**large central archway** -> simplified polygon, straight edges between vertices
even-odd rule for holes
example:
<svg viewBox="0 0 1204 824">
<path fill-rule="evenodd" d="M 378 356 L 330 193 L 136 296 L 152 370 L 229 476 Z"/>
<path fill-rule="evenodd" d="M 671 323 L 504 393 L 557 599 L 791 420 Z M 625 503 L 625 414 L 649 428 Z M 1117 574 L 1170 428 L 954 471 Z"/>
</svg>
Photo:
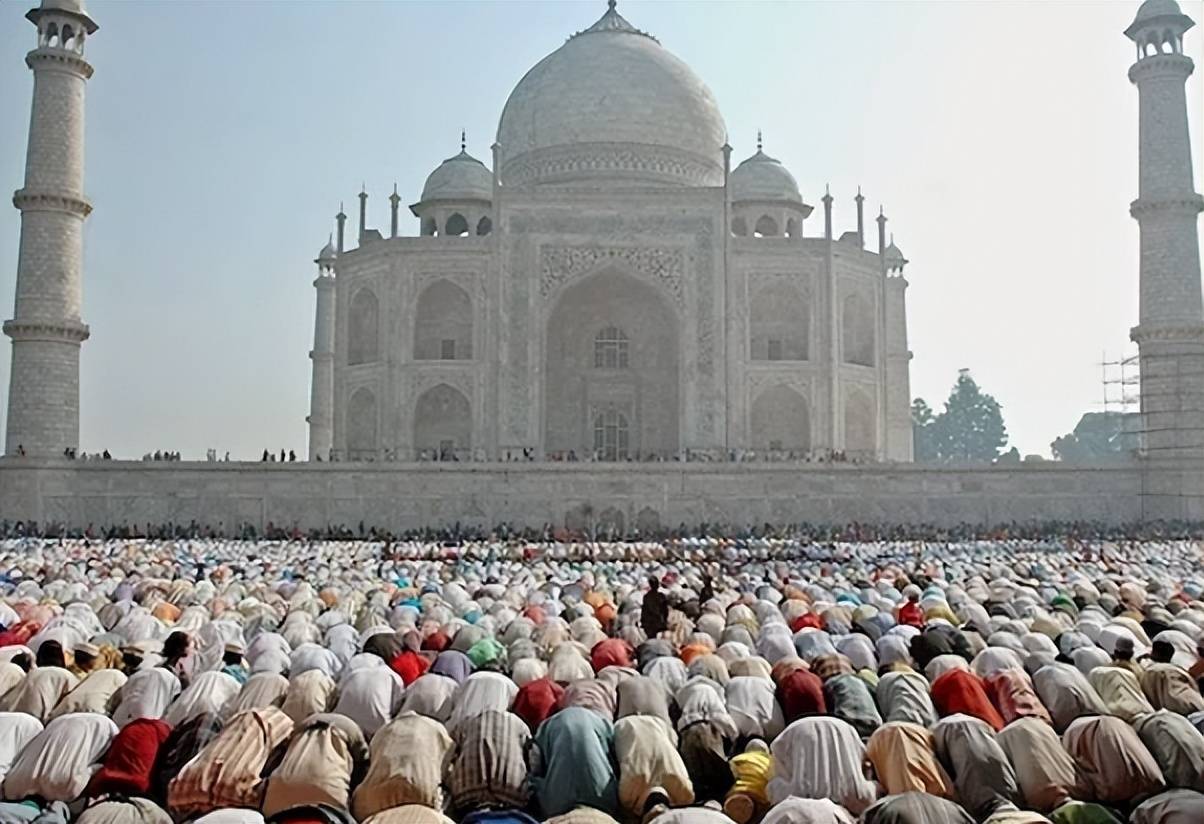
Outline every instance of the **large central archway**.
<svg viewBox="0 0 1204 824">
<path fill-rule="evenodd" d="M 544 449 L 552 455 L 573 453 L 583 459 L 592 454 L 604 460 L 626 460 L 655 454 L 670 456 L 679 449 L 679 322 L 672 305 L 654 287 L 621 272 L 608 270 L 589 277 L 564 290 L 549 318 L 545 343 L 544 398 Z"/>
</svg>

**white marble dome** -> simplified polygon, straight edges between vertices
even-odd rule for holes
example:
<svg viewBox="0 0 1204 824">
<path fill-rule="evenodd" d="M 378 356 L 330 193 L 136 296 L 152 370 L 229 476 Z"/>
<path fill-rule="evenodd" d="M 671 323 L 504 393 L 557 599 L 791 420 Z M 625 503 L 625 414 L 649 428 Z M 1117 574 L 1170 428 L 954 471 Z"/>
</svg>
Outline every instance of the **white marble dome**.
<svg viewBox="0 0 1204 824">
<path fill-rule="evenodd" d="M 612 6 L 600 20 L 536 64 L 515 87 L 502 112 L 497 135 L 501 176 L 505 185 L 553 184 L 626 185 L 642 183 L 695 186 L 722 186 L 722 147 L 726 141 L 726 127 L 713 94 L 695 73 L 651 36 L 634 28 Z"/>
<path fill-rule="evenodd" d="M 803 203 L 798 185 L 792 174 L 776 159 L 765 154 L 759 146 L 756 154 L 743 161 L 732 171 L 729 182 L 732 192 L 732 201 L 787 201 L 798 204 Z"/>
<path fill-rule="evenodd" d="M 439 200 L 491 200 L 493 184 L 491 172 L 483 163 L 470 155 L 462 146 L 461 153 L 444 161 L 428 176 L 422 191 L 421 202 Z"/>
</svg>

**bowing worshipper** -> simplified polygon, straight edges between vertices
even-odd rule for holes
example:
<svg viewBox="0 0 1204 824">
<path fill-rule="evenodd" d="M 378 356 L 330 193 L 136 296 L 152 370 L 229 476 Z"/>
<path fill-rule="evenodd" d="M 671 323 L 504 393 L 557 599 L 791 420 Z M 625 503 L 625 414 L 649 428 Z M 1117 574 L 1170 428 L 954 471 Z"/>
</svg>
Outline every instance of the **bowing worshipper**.
<svg viewBox="0 0 1204 824">
<path fill-rule="evenodd" d="M 460 816 L 481 808 L 524 809 L 530 798 L 529 772 L 527 758 L 532 736 L 525 722 L 513 713 L 488 709 L 470 723 L 461 725 L 453 739 L 455 748 L 449 768 L 447 784 L 452 809 L 459 811 Z"/>
<path fill-rule="evenodd" d="M 1185 669 L 1175 664 L 1166 661 L 1152 664 L 1144 671 L 1141 681 L 1143 691 L 1155 709 L 1164 709 L 1183 715 L 1204 711 L 1204 700 L 1197 685 Z"/>
<path fill-rule="evenodd" d="M 406 805 L 382 811 L 363 820 L 361 824 L 455 824 L 452 820 L 438 811 L 421 805 Z"/>
<path fill-rule="evenodd" d="M 86 795 L 93 798 L 111 795 L 125 797 L 147 796 L 151 793 L 154 768 L 162 748 L 171 732 L 171 727 L 161 719 L 142 718 L 132 721 L 120 730 L 111 742 L 100 769 L 91 778 L 85 791 Z"/>
<path fill-rule="evenodd" d="M 1154 712 L 1153 708 L 1143 693 L 1140 680 L 1129 669 L 1113 666 L 1099 666 L 1088 672 L 1088 680 L 1099 696 L 1107 711 L 1131 724 L 1140 716 Z"/>
<path fill-rule="evenodd" d="M 558 709 L 577 707 L 592 710 L 608 721 L 614 721 L 617 704 L 617 693 L 615 687 L 608 681 L 595 678 L 588 678 L 574 681 L 566 685 L 557 705 Z"/>
<path fill-rule="evenodd" d="M 50 714 L 52 719 L 61 715 L 77 712 L 93 712 L 109 714 L 116 709 L 119 692 L 128 680 L 127 676 L 118 669 L 108 668 L 100 668 L 89 672 L 72 690 L 62 697 Z"/>
<path fill-rule="evenodd" d="M 189 763 L 201 750 L 221 732 L 224 722 L 223 717 L 213 714 L 202 714 L 179 726 L 172 729 L 159 751 L 152 774 L 151 795 L 161 805 L 165 804 L 170 783 L 185 765 Z"/>
<path fill-rule="evenodd" d="M 1009 723 L 995 738 L 1013 767 L 1025 807 L 1047 813 L 1084 793 L 1079 786 L 1079 777 L 1073 760 L 1067 752 L 1050 724 L 1029 715 Z"/>
<path fill-rule="evenodd" d="M 736 727 L 738 745 L 753 738 L 771 741 L 785 728 L 784 714 L 775 697 L 775 685 L 769 678 L 758 676 L 737 676 L 730 679 L 724 688 L 726 708 Z"/>
<path fill-rule="evenodd" d="M 885 797 L 867 809 L 860 820 L 863 824 L 975 824 L 975 819 L 963 808 L 949 799 L 917 792 L 911 792 L 903 794 Z"/>
<path fill-rule="evenodd" d="M 421 644 L 421 638 L 417 632 L 411 631 L 401 635 L 400 642 L 400 648 L 391 658 L 386 661 L 389 667 L 401 677 L 403 684 L 407 687 L 428 671 L 435 657 L 422 651 Z"/>
<path fill-rule="evenodd" d="M 1004 727 L 1004 721 L 989 699 L 979 676 L 967 670 L 954 669 L 944 673 L 933 681 L 931 694 L 934 705 L 943 718 L 959 714 L 968 715 L 986 722 L 996 733 Z"/>
<path fill-rule="evenodd" d="M 46 640 L 38 649 L 37 666 L 27 674 L 17 689 L 9 705 L 13 711 L 28 713 L 44 723 L 49 720 L 53 710 L 63 697 L 78 685 L 79 679 L 64 666 L 62 651 L 58 641 Z"/>
<path fill-rule="evenodd" d="M 89 806 L 75 820 L 75 824 L 172 824 L 171 817 L 149 799 L 141 798 L 122 798 L 103 801 Z"/>
<path fill-rule="evenodd" d="M 1183 789 L 1171 789 L 1150 798 L 1138 805 L 1130 817 L 1131 824 L 1195 824 L 1204 820 L 1204 794 L 1193 790 Z"/>
<path fill-rule="evenodd" d="M 297 674 L 290 674 L 286 694 L 280 708 L 296 725 L 313 715 L 330 711 L 336 699 L 337 688 L 333 678 L 320 669 L 316 668 Z"/>
<path fill-rule="evenodd" d="M 333 712 L 346 717 L 358 724 L 365 737 L 369 739 L 397 713 L 403 697 L 405 687 L 401 677 L 386 665 L 378 662 L 374 665 L 368 665 L 347 673 L 338 685 L 337 698 Z"/>
<path fill-rule="evenodd" d="M 935 750 L 942 765 L 953 780 L 956 799 L 976 819 L 985 819 L 1000 809 L 1016 803 L 1021 797 L 1015 772 L 996 739 L 994 730 L 986 722 L 968 715 L 958 714 L 941 719 L 933 729 Z"/>
<path fill-rule="evenodd" d="M 722 801 L 734 781 L 728 763 L 728 756 L 732 748 L 734 736 L 730 727 L 724 721 L 701 718 L 685 725 L 678 724 L 679 750 L 691 780 L 697 802 Z"/>
<path fill-rule="evenodd" d="M 337 679 L 343 668 L 342 663 L 334 652 L 312 641 L 305 641 L 293 647 L 290 653 L 288 670 L 290 679 L 312 670 L 318 670 L 333 680 Z"/>
<path fill-rule="evenodd" d="M 1157 763 L 1168 787 L 1204 791 L 1204 736 L 1184 717 L 1165 709 L 1139 717 L 1133 724 L 1139 737 Z"/>
<path fill-rule="evenodd" d="M 647 676 L 638 675 L 623 680 L 616 688 L 617 704 L 617 717 L 622 718 L 635 715 L 653 716 L 659 718 L 668 724 L 672 723 L 668 692 L 663 684 Z"/>
<path fill-rule="evenodd" d="M 751 821 L 760 820 L 770 808 L 768 785 L 774 774 L 773 758 L 765 741 L 755 738 L 748 741 L 743 751 L 732 758 L 730 764 L 733 782 L 723 801 L 723 812 L 738 824 L 747 824 Z"/>
<path fill-rule="evenodd" d="M 985 679 L 983 686 L 992 704 L 998 711 L 1004 723 L 1008 724 L 1020 718 L 1036 718 L 1052 726 L 1052 720 L 1033 687 L 1030 676 L 1022 669 L 1006 669 L 994 673 Z"/>
<path fill-rule="evenodd" d="M 176 819 L 188 819 L 224 807 L 241 807 L 258 808 L 262 802 L 265 771 L 286 743 L 294 725 L 286 714 L 274 707 L 261 710 L 250 710 L 233 717 L 211 741 L 171 779 L 167 789 L 167 809 Z"/>
<path fill-rule="evenodd" d="M 231 716 L 245 710 L 272 707 L 281 707 L 288 691 L 289 683 L 288 679 L 276 672 L 262 671 L 250 675 L 229 707 L 229 712 Z"/>
<path fill-rule="evenodd" d="M 368 748 L 360 727 L 348 717 L 333 713 L 313 715 L 296 728 L 281 760 L 268 778 L 261 809 L 266 818 L 270 818 L 297 808 L 326 806 L 345 812 L 350 806 L 352 788 L 358 784 L 364 773 L 368 757 Z"/>
<path fill-rule="evenodd" d="M 452 712 L 446 724 L 448 732 L 453 734 L 460 725 L 475 718 L 488 710 L 507 711 L 513 702 L 519 688 L 511 680 L 501 673 L 490 671 L 474 672 L 465 679 L 456 693 Z"/>
<path fill-rule="evenodd" d="M 770 782 L 768 789 L 770 800 L 776 805 L 790 796 L 833 799 L 854 814 L 862 813 L 876 799 L 876 790 L 873 784 L 864 778 L 862 767 L 866 752 L 854 727 L 838 718 L 815 716 L 794 721 L 776 738 L 771 747 L 776 775 Z"/>
<path fill-rule="evenodd" d="M 0 712 L 10 711 L 11 703 L 26 676 L 28 667 L 23 667 L 10 661 L 0 662 Z M 23 660 L 27 657 L 22 653 L 19 657 Z"/>
<path fill-rule="evenodd" d="M 846 810 L 828 799 L 808 799 L 792 797 L 770 808 L 760 824 L 855 824 L 857 819 Z"/>
<path fill-rule="evenodd" d="M 511 710 L 526 723 L 533 734 L 542 722 L 555 712 L 564 693 L 564 688 L 549 677 L 545 677 L 528 683 L 517 691 Z"/>
<path fill-rule="evenodd" d="M 897 795 L 908 792 L 923 792 L 948 798 L 954 797 L 953 783 L 935 756 L 933 734 L 923 726 L 907 722 L 891 722 L 877 729 L 867 743 L 866 754 L 887 795 Z"/>
<path fill-rule="evenodd" d="M 561 815 L 580 805 L 593 807 L 613 816 L 618 812 L 618 780 L 613 763 L 614 737 L 613 725 L 594 712 L 580 707 L 569 707 L 548 718 L 538 729 L 531 758 L 531 782 L 538 804 L 545 817 Z"/>
<path fill-rule="evenodd" d="M 368 770 L 363 780 L 353 792 L 352 811 L 355 817 L 362 821 L 384 810 L 405 805 L 417 805 L 439 810 L 444 808 L 443 777 L 453 753 L 454 742 L 441 723 L 407 711 L 385 725 L 370 739 Z M 414 758 L 415 753 L 422 753 L 422 758 Z"/>
<path fill-rule="evenodd" d="M 930 695 L 930 685 L 925 677 L 913 671 L 891 671 L 881 677 L 875 691 L 877 703 L 881 708 L 884 722 L 908 722 L 930 727 L 936 723 L 938 716 Z"/>
<path fill-rule="evenodd" d="M 181 682 L 173 673 L 163 667 L 143 670 L 139 670 L 129 675 L 128 680 L 113 697 L 118 703 L 112 715 L 113 721 L 120 727 L 138 718 L 161 718 L 173 701 L 181 692 Z"/>
<path fill-rule="evenodd" d="M 1034 688 L 1050 715 L 1058 732 L 1063 732 L 1077 719 L 1082 717 L 1107 714 L 1107 709 L 1102 700 L 1083 674 L 1076 667 L 1058 662 L 1054 662 L 1041 667 L 1032 676 Z"/>
<path fill-rule="evenodd" d="M 825 703 L 831 714 L 851 724 L 863 738 L 868 738 L 881 725 L 882 720 L 876 705 L 872 688 L 864 679 L 849 672 L 841 672 L 825 679 L 822 674 Z"/>
<path fill-rule="evenodd" d="M 4 778 L 3 795 L 6 800 L 19 801 L 30 798 L 71 803 L 81 796 L 96 766 L 118 731 L 116 726 L 107 716 L 91 713 L 79 713 L 62 716 L 52 721 L 25 746 Z"/>
<path fill-rule="evenodd" d="M 0 712 L 0 782 L 1 784 L 13 764 L 27 746 L 44 728 L 43 724 L 31 715 L 24 713 Z"/>
<path fill-rule="evenodd" d="M 642 818 L 656 811 L 657 807 L 678 807 L 690 805 L 694 799 L 692 783 L 678 750 L 676 734 L 667 722 L 654 716 L 627 716 L 614 724 L 614 748 L 618 769 L 618 796 L 620 807 L 630 818 Z"/>
<path fill-rule="evenodd" d="M 414 712 L 445 724 L 450 717 L 454 704 L 454 696 L 459 687 L 458 683 L 452 679 L 432 672 L 427 672 L 408 685 L 404 694 L 399 712 Z"/>
<path fill-rule="evenodd" d="M 197 717 L 210 714 L 224 717 L 228 707 L 236 698 L 242 686 L 234 677 L 222 671 L 208 671 L 197 674 L 192 681 L 174 700 L 163 715 L 163 720 L 173 728 L 179 727 Z"/>
<path fill-rule="evenodd" d="M 1165 782 L 1158 764 L 1133 728 L 1120 719 L 1108 714 L 1081 718 L 1072 723 L 1063 736 L 1063 745 L 1077 765 L 1085 801 L 1093 801 L 1109 805 L 1131 805 L 1165 788 Z"/>
<path fill-rule="evenodd" d="M 1077 801 L 1070 801 L 1050 813 L 1049 820 L 1055 824 L 1126 824 L 1125 820 L 1120 814 L 1108 807 L 1099 804 Z"/>
</svg>

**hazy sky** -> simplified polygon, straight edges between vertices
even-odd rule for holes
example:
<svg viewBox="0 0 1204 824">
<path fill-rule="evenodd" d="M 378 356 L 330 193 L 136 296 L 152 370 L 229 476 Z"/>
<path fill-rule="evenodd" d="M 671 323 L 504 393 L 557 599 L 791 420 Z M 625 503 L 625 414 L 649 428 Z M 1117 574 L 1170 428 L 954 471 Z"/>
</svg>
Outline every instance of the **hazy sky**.
<svg viewBox="0 0 1204 824">
<path fill-rule="evenodd" d="M 200 458 L 208 447 L 254 457 L 266 446 L 305 450 L 316 257 L 342 198 L 352 215 L 361 180 L 368 182 L 370 225 L 388 227 L 387 196 L 396 180 L 405 205 L 415 201 L 427 173 L 458 150 L 459 130 L 466 127 L 470 152 L 487 161 L 502 104 L 525 70 L 603 13 L 605 2 L 87 2 L 101 30 L 89 41 L 87 192 L 96 207 L 86 229 L 84 318 L 93 334 L 82 350 L 82 449 L 134 456 L 162 447 Z M 1122 34 L 1139 4 L 1125 0 L 1102 2 L 665 2 L 621 0 L 618 8 L 633 24 L 654 34 L 708 83 L 722 106 L 737 161 L 753 153 L 756 129 L 764 129 L 766 149 L 795 173 L 807 202 L 817 206 L 826 182 L 833 188 L 838 233 L 853 226 L 853 194 L 860 183 L 874 212 L 884 203 L 907 267 L 913 393 L 939 406 L 961 366 L 1001 401 L 1012 441 L 1025 453 L 1040 452 L 1102 400 L 1099 360 L 1128 350 L 1128 330 L 1137 320 L 1137 226 L 1127 213 L 1136 192 L 1137 93 L 1125 76 L 1136 50 Z M 0 12 L 0 191 L 21 187 L 32 77 L 22 61 L 36 34 L 22 16 L 30 2 L 7 1 Z M 19 232 L 19 212 L 0 207 L 0 293 L 4 317 L 11 317 Z M 1204 147 L 1204 93 L 1198 70 L 1188 88 L 1193 143 Z M 1187 51 L 1200 65 L 1204 35 L 1199 27 L 1187 34 Z M 1185 12 L 1204 23 L 1204 2 L 1180 0 Z M 0 393 L 8 391 L 8 342 L 0 364 Z M 822 232 L 822 221 L 812 218 L 804 232 Z"/>
</svg>

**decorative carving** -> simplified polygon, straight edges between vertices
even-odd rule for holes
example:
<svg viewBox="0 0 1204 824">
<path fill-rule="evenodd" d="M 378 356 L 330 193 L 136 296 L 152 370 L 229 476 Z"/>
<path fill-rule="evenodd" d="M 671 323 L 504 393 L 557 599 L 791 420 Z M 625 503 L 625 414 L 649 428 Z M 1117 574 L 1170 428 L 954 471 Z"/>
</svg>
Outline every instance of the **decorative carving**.
<svg viewBox="0 0 1204 824">
<path fill-rule="evenodd" d="M 621 263 L 627 269 L 667 291 L 679 308 L 684 304 L 683 286 L 684 256 L 681 250 L 656 247 L 608 247 L 607 246 L 545 246 L 541 248 L 540 278 L 540 294 L 546 299 L 550 298 L 571 282 L 612 262 Z"/>
<path fill-rule="evenodd" d="M 70 320 L 53 321 L 33 320 L 10 320 L 3 323 L 3 333 L 15 341 L 40 341 L 80 343 L 90 336 L 89 327 L 85 324 Z"/>
<path fill-rule="evenodd" d="M 692 185 L 722 185 L 722 174 L 717 157 L 712 159 L 665 147 L 644 146 L 638 149 L 600 143 L 541 149 L 508 160 L 502 170 L 502 178 L 508 185 L 515 186 L 561 178 L 610 177 L 617 173 L 625 174 L 636 173 L 642 176 L 657 176 L 673 183 L 687 182 Z"/>
<path fill-rule="evenodd" d="M 57 192 L 37 191 L 24 188 L 14 193 L 12 201 L 16 208 L 23 211 L 57 211 L 85 218 L 89 215 L 93 207 L 86 199 L 72 195 Z"/>
</svg>

